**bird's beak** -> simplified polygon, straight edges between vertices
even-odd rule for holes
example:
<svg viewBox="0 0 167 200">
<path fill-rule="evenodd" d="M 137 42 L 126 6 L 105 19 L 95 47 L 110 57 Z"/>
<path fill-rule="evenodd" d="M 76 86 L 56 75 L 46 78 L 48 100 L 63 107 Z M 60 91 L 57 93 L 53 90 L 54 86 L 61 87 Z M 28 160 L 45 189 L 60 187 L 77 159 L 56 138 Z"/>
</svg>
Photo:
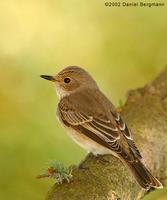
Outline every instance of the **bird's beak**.
<svg viewBox="0 0 167 200">
<path fill-rule="evenodd" d="M 52 76 L 48 75 L 40 75 L 41 78 L 51 81 L 53 81 L 53 82 L 57 80 Z"/>
</svg>

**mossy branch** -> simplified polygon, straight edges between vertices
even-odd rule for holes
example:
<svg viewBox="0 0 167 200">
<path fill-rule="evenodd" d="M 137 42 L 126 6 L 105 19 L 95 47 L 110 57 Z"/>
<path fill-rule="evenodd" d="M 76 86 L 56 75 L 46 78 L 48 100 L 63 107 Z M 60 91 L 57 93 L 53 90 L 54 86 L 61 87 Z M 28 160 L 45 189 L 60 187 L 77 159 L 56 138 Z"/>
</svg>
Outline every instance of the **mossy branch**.
<svg viewBox="0 0 167 200">
<path fill-rule="evenodd" d="M 130 91 L 128 94 L 128 98 L 123 110 L 122 114 L 133 134 L 134 139 L 143 157 L 143 161 L 155 176 L 165 185 L 167 184 L 167 67 L 156 79 L 142 88 Z M 89 169 L 75 169 L 73 172 L 73 180 L 69 183 L 64 183 L 60 185 L 56 184 L 54 185 L 47 195 L 46 200 L 126 200 L 139 200 L 147 193 L 136 182 L 130 173 L 122 163 L 116 158 L 112 156 L 105 156 L 111 163 L 111 164 L 100 161 L 94 158 L 87 159 L 83 165 Z"/>
</svg>

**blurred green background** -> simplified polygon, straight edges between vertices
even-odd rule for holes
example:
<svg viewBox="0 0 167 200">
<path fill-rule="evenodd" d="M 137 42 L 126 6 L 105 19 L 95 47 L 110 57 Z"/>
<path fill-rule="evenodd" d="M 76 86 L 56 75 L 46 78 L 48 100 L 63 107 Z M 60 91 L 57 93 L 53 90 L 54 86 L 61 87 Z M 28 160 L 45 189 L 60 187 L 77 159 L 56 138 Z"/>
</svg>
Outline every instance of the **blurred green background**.
<svg viewBox="0 0 167 200">
<path fill-rule="evenodd" d="M 70 65 L 78 65 L 83 67 L 89 71 L 95 78 L 102 89 L 117 106 L 119 99 L 125 100 L 125 95 L 128 90 L 140 87 L 155 77 L 164 67 L 167 63 L 167 7 L 153 8 L 113 8 L 104 6 L 104 0 L 79 1 L 75 0 L 66 1 L 46 0 L 6 0 L 0 2 L 0 112 L 0 155 L 1 159 L 0 164 L 0 199 L 27 200 L 31 199 L 38 200 L 43 199 L 53 182 L 52 180 L 38 180 L 34 178 L 46 167 L 49 160 L 57 160 L 67 165 L 78 163 L 84 157 L 85 152 L 70 139 L 55 118 L 56 103 L 58 102 L 53 85 L 39 78 L 39 74 L 55 74 L 64 67 Z M 145 199 L 149 200 L 163 200 L 167 199 L 167 189 L 153 193 Z"/>
</svg>

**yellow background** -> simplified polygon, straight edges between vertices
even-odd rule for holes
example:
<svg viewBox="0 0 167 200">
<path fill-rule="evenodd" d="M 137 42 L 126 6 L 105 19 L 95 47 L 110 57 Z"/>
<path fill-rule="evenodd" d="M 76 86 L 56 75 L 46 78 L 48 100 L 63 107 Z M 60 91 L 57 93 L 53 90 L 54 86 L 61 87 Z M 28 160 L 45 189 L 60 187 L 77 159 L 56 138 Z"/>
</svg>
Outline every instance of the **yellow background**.
<svg viewBox="0 0 167 200">
<path fill-rule="evenodd" d="M 43 199 L 54 180 L 36 180 L 34 177 L 47 167 L 48 160 L 57 160 L 63 163 L 67 166 L 71 164 L 77 163 L 85 156 L 85 151 L 79 147 L 67 136 L 55 117 L 55 108 L 58 101 L 52 84 L 39 78 L 39 74 L 55 74 L 64 67 L 70 65 L 78 65 L 83 67 L 89 71 L 97 81 L 101 88 L 117 106 L 119 99 L 126 100 L 125 95 L 128 90 L 143 86 L 146 83 L 154 78 L 164 67 L 167 63 L 167 7 L 151 8 L 113 8 L 104 6 L 104 0 L 79 1 L 75 0 L 66 1 L 64 0 L 6 0 L 0 2 L 0 113 L 0 199 L 27 200 L 31 199 L 36 200 Z M 167 199 L 167 189 L 153 193 L 145 199 L 156 200 L 163 200 Z"/>
</svg>

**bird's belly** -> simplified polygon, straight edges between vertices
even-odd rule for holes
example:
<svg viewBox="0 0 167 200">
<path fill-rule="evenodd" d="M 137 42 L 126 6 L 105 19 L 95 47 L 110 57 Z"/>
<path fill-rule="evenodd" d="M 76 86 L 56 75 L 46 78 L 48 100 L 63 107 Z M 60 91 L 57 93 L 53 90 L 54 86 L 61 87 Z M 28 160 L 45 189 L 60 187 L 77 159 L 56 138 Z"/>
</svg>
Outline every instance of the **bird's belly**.
<svg viewBox="0 0 167 200">
<path fill-rule="evenodd" d="M 113 154 L 111 150 L 99 144 L 83 134 L 78 132 L 73 129 L 69 127 L 65 127 L 65 128 L 67 131 L 67 132 L 74 141 L 83 148 L 87 150 L 88 152 L 92 152 L 94 155 L 101 154 L 101 155 L 106 154 Z"/>
</svg>

